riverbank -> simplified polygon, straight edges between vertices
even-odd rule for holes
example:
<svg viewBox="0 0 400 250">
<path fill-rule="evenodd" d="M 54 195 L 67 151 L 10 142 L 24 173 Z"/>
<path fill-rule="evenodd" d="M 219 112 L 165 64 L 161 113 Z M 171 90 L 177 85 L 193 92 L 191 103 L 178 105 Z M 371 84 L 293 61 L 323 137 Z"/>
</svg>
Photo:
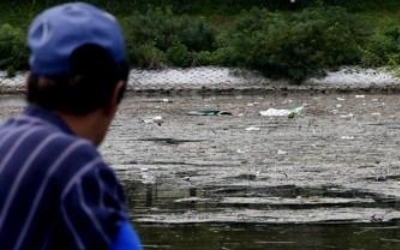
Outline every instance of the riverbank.
<svg viewBox="0 0 400 250">
<path fill-rule="evenodd" d="M 215 67 L 196 67 L 198 68 L 182 69 L 148 70 L 132 70 L 129 77 L 128 84 L 128 91 L 133 92 L 137 95 L 163 95 L 167 96 L 184 95 L 202 95 L 229 94 L 234 95 L 247 94 L 251 95 L 258 94 L 289 93 L 360 93 L 400 93 L 400 77 L 396 76 L 396 71 L 385 69 L 375 70 L 377 69 L 343 68 L 340 70 L 327 72 L 324 77 L 314 78 L 309 78 L 300 85 L 294 85 L 286 80 L 274 80 L 263 76 L 256 72 L 229 68 Z M 0 94 L 23 94 L 25 91 L 24 81 L 25 77 L 24 73 L 17 73 L 16 77 L 7 78 L 5 72 L 0 72 Z"/>
<path fill-rule="evenodd" d="M 168 1 L 163 3 L 135 1 L 123 1 L 113 5 L 110 1 L 98 1 L 93 2 L 116 14 L 120 22 L 126 37 L 129 62 L 133 68 L 150 69 L 164 69 L 172 67 L 188 68 L 204 66 L 238 67 L 257 71 L 265 76 L 277 79 L 286 79 L 299 84 L 310 77 L 321 75 L 323 69 L 337 69 L 344 65 L 357 65 L 361 67 L 372 68 L 388 65 L 394 67 L 400 64 L 399 36 L 400 32 L 398 16 L 400 5 L 390 0 L 381 1 L 378 5 L 368 1 L 358 4 L 351 3 L 341 4 L 336 1 L 296 1 L 292 4 L 288 1 L 260 1 L 238 2 L 230 10 L 226 2 L 198 1 L 177 5 L 178 1 Z M 0 69 L 7 70 L 10 76 L 17 70 L 27 69 L 28 51 L 25 45 L 25 31 L 32 17 L 43 7 L 56 3 L 57 1 L 24 1 L 11 4 L 15 8 L 0 8 Z M 18 9 L 18 15 L 7 13 L 13 9 Z M 200 3 L 204 3 L 204 8 L 199 8 Z M 277 2 L 283 6 L 275 6 Z"/>
</svg>

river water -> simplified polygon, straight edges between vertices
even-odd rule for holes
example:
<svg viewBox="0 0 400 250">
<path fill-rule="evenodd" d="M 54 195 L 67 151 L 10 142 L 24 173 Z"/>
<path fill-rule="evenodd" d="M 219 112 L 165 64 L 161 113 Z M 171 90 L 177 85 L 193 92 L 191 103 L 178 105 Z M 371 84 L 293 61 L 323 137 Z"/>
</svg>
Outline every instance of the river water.
<svg viewBox="0 0 400 250">
<path fill-rule="evenodd" d="M 398 153 L 400 145 L 400 118 L 399 95 L 362 94 L 352 93 L 345 94 L 290 93 L 277 95 L 155 96 L 136 96 L 130 93 L 123 103 L 111 127 L 108 137 L 100 149 L 106 161 L 113 166 L 124 187 L 133 225 L 140 234 L 146 249 L 199 249 L 203 250 L 270 249 L 400 249 L 400 158 Z M 3 96 L 0 102 L 0 120 L 19 112 L 24 104 L 18 96 Z M 293 118 L 261 116 L 260 112 L 270 108 L 281 109 L 290 109 L 301 106 L 304 110 Z M 217 115 L 199 116 L 203 110 L 218 110 L 232 115 Z"/>
<path fill-rule="evenodd" d="M 105 156 L 116 169 L 126 189 L 133 222 L 141 234 L 147 249 L 400 249 L 399 211 L 400 169 L 398 150 L 400 144 L 399 95 L 356 94 L 290 94 L 286 95 L 151 97 L 129 97 L 125 102 L 102 149 Z M 294 118 L 261 116 L 260 112 L 269 108 L 284 109 L 304 106 L 302 113 Z M 205 109 L 228 111 L 233 115 L 209 116 L 193 116 L 194 112 Z"/>
</svg>

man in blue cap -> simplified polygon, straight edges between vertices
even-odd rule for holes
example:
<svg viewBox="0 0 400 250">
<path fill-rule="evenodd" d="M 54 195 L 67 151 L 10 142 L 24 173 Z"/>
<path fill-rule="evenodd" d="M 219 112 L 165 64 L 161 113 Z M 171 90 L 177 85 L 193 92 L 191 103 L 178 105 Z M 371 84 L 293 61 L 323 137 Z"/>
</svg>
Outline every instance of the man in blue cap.
<svg viewBox="0 0 400 250">
<path fill-rule="evenodd" d="M 28 43 L 31 53 L 29 62 L 31 70 L 27 80 L 27 97 L 28 105 L 21 115 L 9 120 L 0 127 L 0 250 L 73 249 L 104 250 L 115 249 L 142 249 L 139 240 L 130 223 L 124 201 L 122 190 L 111 168 L 105 164 L 96 148 L 103 140 L 125 91 L 128 74 L 128 69 L 126 61 L 124 39 L 119 25 L 112 15 L 91 5 L 83 3 L 70 3 L 51 8 L 38 15 L 31 24 L 28 35 Z"/>
</svg>

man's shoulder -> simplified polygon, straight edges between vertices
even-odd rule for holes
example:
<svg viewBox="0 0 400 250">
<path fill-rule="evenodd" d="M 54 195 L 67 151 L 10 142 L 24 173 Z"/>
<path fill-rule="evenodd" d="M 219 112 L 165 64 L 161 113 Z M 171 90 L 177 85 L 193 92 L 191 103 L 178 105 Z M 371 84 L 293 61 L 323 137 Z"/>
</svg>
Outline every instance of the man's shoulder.
<svg viewBox="0 0 400 250">
<path fill-rule="evenodd" d="M 59 161 L 69 163 L 62 165 L 67 165 L 67 168 L 74 169 L 72 168 L 78 169 L 93 162 L 98 162 L 104 165 L 104 163 L 100 154 L 96 147 L 88 140 L 71 135 L 60 132 L 55 132 L 46 134 L 46 138 L 55 137 L 51 147 L 47 148 L 48 152 L 53 152 L 58 155 Z"/>
<path fill-rule="evenodd" d="M 33 117 L 29 117 L 29 119 L 22 118 L 13 118 L 4 123 L 0 127 L 0 137 L 3 137 L 4 142 L 16 143 L 15 142 L 20 140 L 21 145 L 28 145 L 30 144 L 35 147 L 44 141 L 49 141 L 43 150 L 56 153 L 58 151 L 63 151 L 71 147 L 79 147 L 79 154 L 84 155 L 89 155 L 92 157 L 98 157 L 99 154 L 95 146 L 88 140 L 80 138 L 73 134 L 64 131 L 55 125 Z M 75 156 L 74 152 L 70 152 Z"/>
<path fill-rule="evenodd" d="M 9 155 L 12 162 L 18 163 L 19 162 L 23 163 L 32 157 L 31 166 L 40 169 L 55 169 L 50 173 L 57 175 L 66 176 L 61 172 L 71 172 L 71 175 L 84 166 L 94 161 L 99 161 L 101 165 L 105 165 L 102 160 L 101 156 L 96 147 L 88 140 L 76 136 L 76 135 L 68 133 L 51 124 L 44 122 L 39 119 L 35 120 L 29 117 L 29 121 L 14 119 L 10 120 L 0 127 L 0 155 Z"/>
<path fill-rule="evenodd" d="M 44 163 L 54 170 L 49 170 L 53 179 L 60 185 L 61 189 L 68 189 L 69 185 L 77 181 L 79 182 L 82 178 L 89 176 L 96 176 L 96 172 L 112 172 L 111 168 L 105 163 L 101 155 L 95 146 L 90 141 L 71 135 L 60 132 L 47 133 L 46 138 L 55 137 L 55 138 L 51 145 L 46 149 L 47 153 L 42 155 Z M 48 165 L 48 159 L 51 159 L 51 163 Z"/>
</svg>

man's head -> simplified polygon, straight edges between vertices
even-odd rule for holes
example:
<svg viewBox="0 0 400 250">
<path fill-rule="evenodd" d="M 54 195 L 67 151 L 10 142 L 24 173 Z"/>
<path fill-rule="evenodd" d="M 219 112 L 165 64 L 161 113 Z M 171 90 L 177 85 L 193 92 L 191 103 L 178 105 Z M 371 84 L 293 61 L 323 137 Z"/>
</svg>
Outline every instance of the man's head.
<svg viewBox="0 0 400 250">
<path fill-rule="evenodd" d="M 108 115 L 106 124 L 110 122 L 115 112 L 115 107 L 121 99 L 125 90 L 128 73 L 128 68 L 126 60 L 124 40 L 120 26 L 114 17 L 110 14 L 91 5 L 79 2 L 60 5 L 49 9 L 38 15 L 31 24 L 28 35 L 28 43 L 31 53 L 29 62 L 31 70 L 27 83 L 27 96 L 28 102 L 38 105 L 48 110 L 72 117 L 86 117 L 94 112 L 105 111 L 104 115 Z"/>
<path fill-rule="evenodd" d="M 38 15 L 30 26 L 28 36 L 28 44 L 31 52 L 30 61 L 31 74 L 28 83 L 28 101 L 33 102 L 50 110 L 66 112 L 72 114 L 84 114 L 106 105 L 116 84 L 121 81 L 125 83 L 128 73 L 125 56 L 125 45 L 121 30 L 115 18 L 108 13 L 88 4 L 82 3 L 70 3 L 51 8 Z"/>
</svg>

